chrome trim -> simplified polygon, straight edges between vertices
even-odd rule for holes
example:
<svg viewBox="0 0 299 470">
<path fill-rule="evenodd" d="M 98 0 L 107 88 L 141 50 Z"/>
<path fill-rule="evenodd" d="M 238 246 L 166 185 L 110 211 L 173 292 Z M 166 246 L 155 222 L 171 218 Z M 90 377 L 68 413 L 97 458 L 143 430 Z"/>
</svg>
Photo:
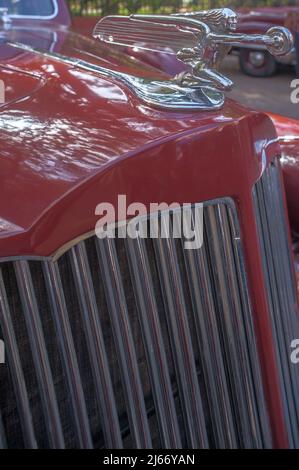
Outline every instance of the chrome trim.
<svg viewBox="0 0 299 470">
<path fill-rule="evenodd" d="M 54 384 L 49 361 L 45 340 L 37 303 L 35 296 L 28 260 L 14 262 L 14 267 L 16 276 L 24 315 L 27 327 L 27 331 L 30 341 L 35 369 L 40 390 L 40 394 L 44 410 L 45 418 L 45 422 L 47 429 L 49 441 L 51 447 L 60 449 L 64 448 L 64 440 L 59 413 Z"/>
<path fill-rule="evenodd" d="M 4 257 L 0 258 L 0 263 L 22 260 L 35 261 L 44 261 L 55 262 L 59 260 L 62 256 L 74 246 L 83 241 L 87 240 L 95 235 L 95 230 L 91 230 L 80 235 L 71 240 L 63 245 L 57 250 L 49 256 L 27 255 L 21 255 Z M 219 203 L 224 203 L 228 206 L 234 209 L 234 204 L 231 198 L 222 198 L 221 199 L 217 199 L 205 201 L 202 203 L 204 206 L 209 205 L 215 205 Z M 276 140 L 270 141 L 275 143 L 279 139 L 274 139 Z M 115 227 L 116 229 L 120 226 L 116 223 Z M 145 220 L 147 217 L 145 215 Z"/>
<path fill-rule="evenodd" d="M 97 395 L 97 399 L 101 413 L 103 422 L 102 425 L 105 438 L 105 443 L 107 448 L 123 448 L 122 440 L 114 394 L 105 347 L 93 285 L 85 245 L 83 241 L 70 250 L 69 255 L 72 267 L 75 284 L 81 307 L 82 316 L 89 353 L 94 382 Z"/>
<path fill-rule="evenodd" d="M 146 409 L 139 372 L 132 331 L 131 330 L 126 301 L 114 240 L 108 238 L 104 240 L 98 240 L 96 244 L 99 264 L 102 275 L 99 279 L 99 282 L 103 282 L 107 301 L 114 338 L 120 364 L 123 386 L 125 392 L 130 425 L 131 431 L 136 447 L 142 449 L 152 448 L 152 442 Z"/>
<path fill-rule="evenodd" d="M 145 240 L 138 238 L 134 240 L 127 238 L 125 240 L 126 253 L 130 264 L 133 287 L 138 307 L 138 311 L 149 367 L 149 371 L 154 398 L 155 407 L 163 443 L 163 448 L 170 449 L 177 449 L 182 448 L 182 445 L 179 428 L 168 365 L 166 353 L 163 341 L 161 326 L 150 269 Z"/>
<path fill-rule="evenodd" d="M 281 27 L 272 27 L 264 34 L 254 34 L 250 35 L 234 33 L 237 26 L 237 14 L 228 8 L 186 13 L 181 13 L 169 15 L 153 15 L 107 16 L 101 19 L 94 28 L 93 36 L 100 41 L 110 44 L 115 44 L 133 48 L 173 54 L 186 65 L 186 70 L 169 80 L 164 82 L 165 91 L 161 82 L 146 83 L 140 95 L 142 99 L 152 104 L 164 107 L 166 102 L 170 108 L 180 108 L 188 106 L 185 101 L 186 93 L 188 98 L 198 102 L 201 109 L 214 109 L 222 105 L 224 101 L 223 92 L 232 90 L 233 82 L 218 71 L 220 65 L 232 47 L 257 44 L 263 46 L 272 54 L 276 56 L 282 56 L 290 52 L 293 46 L 293 37 L 288 29 Z M 177 94 L 172 94 L 172 88 L 178 85 Z M 205 100 L 205 94 L 211 102 Z M 213 99 L 212 92 L 217 93 Z M 169 92 L 172 96 L 169 102 Z M 194 95 L 190 94 L 193 88 Z"/>
<path fill-rule="evenodd" d="M 244 436 L 244 440 L 249 448 L 271 447 L 271 438 L 268 425 L 266 411 L 266 404 L 264 399 L 260 371 L 258 365 L 258 357 L 251 310 L 245 279 L 246 274 L 240 258 L 241 243 L 239 229 L 236 219 L 232 225 L 234 215 L 223 207 L 218 208 L 208 208 L 209 216 L 206 222 L 207 236 L 214 241 L 209 248 L 209 255 L 218 293 L 217 300 L 223 323 L 221 327 L 222 337 L 229 360 L 227 367 L 229 367 L 228 377 L 234 377 L 232 394 L 235 407 L 237 403 L 239 434 Z M 255 393 L 261 398 L 255 402 Z M 243 282 L 239 282 L 243 277 Z"/>
<path fill-rule="evenodd" d="M 0 321 L 6 347 L 8 362 L 10 368 L 17 404 L 25 444 L 27 448 L 36 449 L 37 447 L 37 443 L 33 425 L 31 412 L 28 394 L 20 357 L 11 316 L 2 273 L 2 269 L 0 266 Z"/>
<path fill-rule="evenodd" d="M 272 323 L 274 342 L 278 365 L 285 417 L 290 445 L 292 447 L 299 448 L 299 370 L 297 366 L 292 364 L 290 358 L 290 349 L 291 341 L 295 338 L 299 338 L 299 317 L 295 279 L 288 234 L 288 223 L 285 212 L 282 179 L 278 160 L 267 168 L 260 179 L 256 184 L 253 191 L 253 197 L 256 214 L 257 225 L 260 241 L 265 279 L 267 287 L 267 294 Z"/>
<path fill-rule="evenodd" d="M 207 433 L 205 423 L 202 400 L 197 377 L 197 373 L 186 309 L 180 273 L 174 240 L 172 238 L 166 239 L 157 238 L 153 240 L 162 292 L 165 309 L 167 313 L 167 322 L 171 337 L 171 343 L 179 389 L 180 398 L 183 409 L 183 417 L 187 434 L 188 443 L 191 448 L 209 448 Z M 161 218 L 161 228 L 167 230 L 164 217 Z"/>
<path fill-rule="evenodd" d="M 68 251 L 73 247 L 81 242 L 82 242 L 90 238 L 95 235 L 95 230 L 92 230 L 92 231 L 85 233 L 80 236 L 79 236 L 65 244 L 54 253 L 50 258 L 51 261 L 54 262 L 58 260 L 60 258 Z"/>
<path fill-rule="evenodd" d="M 234 34 L 236 15 L 232 10 L 225 9 L 199 12 L 192 14 L 166 15 L 132 15 L 128 17 L 111 16 L 101 19 L 96 26 L 93 33 L 94 37 L 109 43 L 123 44 L 133 48 L 132 38 L 138 41 L 138 47 L 142 49 L 148 49 L 142 42 L 143 37 L 160 45 L 157 49 L 153 44 L 149 50 L 161 51 L 161 46 L 168 46 L 168 50 L 163 52 L 172 53 L 169 48 L 176 45 L 177 58 L 186 64 L 186 71 L 168 80 L 152 79 L 147 79 L 91 64 L 87 62 L 67 57 L 51 52 L 45 52 L 19 43 L 5 42 L 9 45 L 27 51 L 32 51 L 73 66 L 119 80 L 129 87 L 141 100 L 150 105 L 164 109 L 173 110 L 218 110 L 224 105 L 225 99 L 224 92 L 232 88 L 233 83 L 218 71 L 219 65 L 232 47 L 245 44 L 263 44 L 269 52 L 277 56 L 281 56 L 289 52 L 293 44 L 291 34 L 286 28 L 273 27 L 264 35 L 248 35 Z M 117 35 L 120 30 L 124 37 L 123 42 L 112 39 L 113 29 Z M 122 31 L 118 23 L 125 21 L 125 26 Z M 167 43 L 167 39 L 171 33 L 174 40 Z M 128 38 L 131 31 L 131 43 Z M 166 29 L 170 26 L 176 28 Z M 153 27 L 157 29 L 152 32 Z"/>
<path fill-rule="evenodd" d="M 90 63 L 89 62 L 64 56 L 58 53 L 50 52 L 46 52 L 20 43 L 7 41 L 6 44 L 12 47 L 29 52 L 34 52 L 46 57 L 56 60 L 62 63 L 104 76 L 109 79 L 114 78 L 122 82 L 138 97 L 147 104 L 170 110 L 197 110 L 220 109 L 224 103 L 224 97 L 222 93 L 209 87 L 196 90 L 192 87 L 183 87 L 171 80 L 147 79 L 120 72 Z"/>
<path fill-rule="evenodd" d="M 23 310 L 28 326 L 34 326 L 28 338 L 33 351 L 38 343 L 45 368 L 44 373 L 48 378 L 47 352 L 44 348 L 39 326 L 36 286 L 32 285 L 31 272 L 37 262 L 46 288 L 41 290 L 49 302 L 49 318 L 53 319 L 63 372 L 63 380 L 69 391 L 70 402 L 67 423 L 76 437 L 76 446 L 87 449 L 99 443 L 91 432 L 91 419 L 86 410 L 85 386 L 82 382 L 82 365 L 78 364 L 75 340 L 74 327 L 79 331 L 79 341 L 87 344 L 87 358 L 83 361 L 95 390 L 91 396 L 103 413 L 97 419 L 96 433 L 103 432 L 105 446 L 116 448 L 124 446 L 125 433 L 129 433 L 133 447 L 151 448 L 154 444 L 150 413 L 155 414 L 159 445 L 166 448 L 238 448 L 268 448 L 272 444 L 257 352 L 236 208 L 232 198 L 204 202 L 204 244 L 202 248 L 186 251 L 182 240 L 171 237 L 145 240 L 138 236 L 132 239 L 98 239 L 91 233 L 89 241 L 78 241 L 54 261 L 47 259 L 35 261 L 14 261 Z M 104 328 L 108 323 L 114 338 L 113 358 L 117 363 L 125 399 L 123 404 L 128 418 L 128 426 L 124 431 L 114 389 L 116 382 L 111 383 L 112 372 L 106 358 L 108 345 L 103 338 Z M 179 209 L 139 218 L 140 225 L 146 225 L 151 219 L 158 220 L 167 234 L 165 214 L 179 223 Z M 4 303 L 5 280 L 0 276 L 0 323 L 5 325 L 8 310 Z M 143 394 L 144 382 L 137 353 L 142 344 L 142 364 L 148 371 L 147 397 Z M 16 375 L 12 366 L 11 350 L 8 346 L 7 355 L 13 376 Z M 183 209 L 192 215 L 201 204 Z M 17 405 L 21 411 L 20 401 L 27 397 L 26 393 L 21 398 L 17 394 Z M 6 323 L 9 333 L 13 335 L 13 329 Z M 148 397 L 153 405 L 148 408 Z M 48 398 L 52 386 L 49 382 Z M 62 275 L 67 275 L 68 285 Z M 1 311 L 6 312 L 3 320 Z"/>
<path fill-rule="evenodd" d="M 10 262 L 15 261 L 20 261 L 24 260 L 31 261 L 40 261 L 51 260 L 51 258 L 49 257 L 39 256 L 31 255 L 25 256 L 27 255 L 15 255 L 17 256 L 12 256 L 4 257 L 0 258 L 0 263 Z"/>
<path fill-rule="evenodd" d="M 44 20 L 50 20 L 56 18 L 58 14 L 59 10 L 57 0 L 51 0 L 54 8 L 54 11 L 52 15 L 45 16 L 33 15 L 19 15 L 9 14 L 9 18 L 14 19 L 25 19 Z"/>
<path fill-rule="evenodd" d="M 55 324 L 57 337 L 59 343 L 62 362 L 70 395 L 75 431 L 80 448 L 89 449 L 93 447 L 92 439 L 82 383 L 80 375 L 76 353 L 63 290 L 58 264 L 47 261 L 42 264 L 49 299 L 51 306 L 51 313 Z"/>
<path fill-rule="evenodd" d="M 51 30 L 47 27 L 43 26 L 39 26 L 38 28 L 35 28 L 35 31 L 42 32 L 50 33 L 52 37 L 52 40 L 48 50 L 49 50 L 50 53 L 55 51 L 55 47 L 58 41 L 58 32 L 55 30 Z M 19 26 L 13 25 L 13 31 L 32 31 L 32 27 L 21 25 L 23 26 Z M 0 32 L 0 38 L 3 40 L 7 41 L 5 32 L 2 36 Z M 17 59 L 13 58 L 12 60 L 13 62 Z"/>
<path fill-rule="evenodd" d="M 278 142 L 283 142 L 287 143 L 289 142 L 298 141 L 299 143 L 299 135 L 286 135 L 278 137 Z"/>
<path fill-rule="evenodd" d="M 213 290 L 209 268 L 207 250 L 204 244 L 201 249 L 193 253 L 193 250 L 183 250 L 184 260 L 189 285 L 201 286 L 201 288 L 193 288 L 191 291 L 191 298 L 194 310 L 198 313 L 195 317 L 196 332 L 200 349 L 206 382 L 209 406 L 212 420 L 212 428 L 215 435 L 215 439 L 217 447 L 224 448 L 237 448 L 237 439 L 232 406 L 229 396 L 229 385 L 227 380 L 223 355 L 217 322 L 217 314 L 213 297 Z"/>
<path fill-rule="evenodd" d="M 277 62 L 281 63 L 282 64 L 287 64 L 295 65 L 296 63 L 296 50 L 294 46 L 291 51 L 287 54 L 283 56 L 277 56 L 276 58 Z"/>
</svg>

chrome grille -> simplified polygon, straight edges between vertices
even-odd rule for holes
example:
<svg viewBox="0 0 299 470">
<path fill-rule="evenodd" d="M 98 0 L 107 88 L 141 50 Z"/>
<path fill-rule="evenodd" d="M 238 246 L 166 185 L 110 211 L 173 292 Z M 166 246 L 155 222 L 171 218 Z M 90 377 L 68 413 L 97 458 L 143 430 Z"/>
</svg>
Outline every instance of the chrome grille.
<svg viewBox="0 0 299 470">
<path fill-rule="evenodd" d="M 271 447 L 268 418 L 263 392 L 244 267 L 236 209 L 231 199 L 203 203 L 204 228 L 202 248 L 186 250 L 182 239 L 157 237 L 153 239 L 133 238 L 99 239 L 93 236 L 76 244 L 56 260 L 18 260 L 2 263 L 0 273 L 0 324 L 7 351 L 7 364 L 0 372 L 8 375 L 0 379 L 0 403 L 4 432 L 8 447 L 35 447 L 182 448 L 258 448 Z M 174 224 L 178 223 L 179 211 L 168 212 Z M 185 210 L 192 217 L 200 205 Z M 162 228 L 165 218 L 154 214 L 150 218 L 158 218 Z M 140 219 L 140 225 L 149 224 L 149 219 Z"/>
<path fill-rule="evenodd" d="M 278 162 L 274 162 L 264 171 L 263 175 L 255 187 L 253 193 L 263 261 L 264 274 L 267 286 L 268 301 L 270 310 L 278 364 L 284 409 L 290 445 L 299 448 L 299 367 L 291 363 L 290 357 L 291 351 L 291 340 L 299 338 L 299 317 L 297 305 L 297 297 L 293 266 L 287 229 L 289 223 L 286 219 L 280 170 Z"/>
</svg>

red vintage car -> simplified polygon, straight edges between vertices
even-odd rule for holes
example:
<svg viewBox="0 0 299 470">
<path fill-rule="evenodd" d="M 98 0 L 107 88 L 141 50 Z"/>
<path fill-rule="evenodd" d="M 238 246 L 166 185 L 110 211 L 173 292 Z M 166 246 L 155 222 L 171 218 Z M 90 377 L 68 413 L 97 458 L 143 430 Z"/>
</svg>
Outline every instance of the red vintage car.
<svg viewBox="0 0 299 470">
<path fill-rule="evenodd" d="M 299 18 L 299 7 L 285 7 L 264 7 L 251 9 L 247 8 L 243 8 L 238 11 L 239 15 L 239 22 L 238 31 L 245 33 L 264 34 L 270 27 L 287 25 L 292 24 L 291 18 L 295 15 Z M 244 73 L 252 76 L 265 77 L 273 75 L 277 72 L 279 65 L 296 65 L 296 59 L 295 48 L 288 55 L 274 58 L 264 47 L 250 45 L 233 50 L 238 51 L 240 67 Z"/>
<path fill-rule="evenodd" d="M 298 302 L 292 246 L 299 232 L 298 203 L 299 122 L 250 110 L 226 98 L 225 91 L 233 85 L 219 71 L 215 63 L 227 53 L 232 42 L 251 42 L 252 36 L 237 36 L 234 13 L 226 9 L 186 16 L 107 18 L 100 22 L 89 39 L 70 30 L 70 16 L 63 0 L 38 0 L 1 1 L 0 83 L 2 87 L 0 150 L 0 338 L 5 348 L 5 358 L 0 365 L 0 448 L 171 448 L 299 448 L 298 361 Z M 167 39 L 184 65 L 185 71 L 172 77 L 134 56 L 134 47 L 157 54 Z M 290 34 L 277 28 L 264 37 L 272 53 L 287 53 L 291 46 Z M 133 54 L 123 54 L 123 47 L 129 48 Z"/>
</svg>

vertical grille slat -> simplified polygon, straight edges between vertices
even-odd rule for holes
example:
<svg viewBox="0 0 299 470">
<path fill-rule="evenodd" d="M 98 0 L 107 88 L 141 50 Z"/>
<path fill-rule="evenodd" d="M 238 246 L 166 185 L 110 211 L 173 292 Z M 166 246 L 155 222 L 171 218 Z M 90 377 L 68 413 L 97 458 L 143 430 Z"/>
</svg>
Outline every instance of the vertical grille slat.
<svg viewBox="0 0 299 470">
<path fill-rule="evenodd" d="M 54 423 L 49 416 L 58 403 L 57 425 L 62 429 L 66 448 L 93 448 L 269 448 L 272 444 L 253 323 L 237 210 L 232 199 L 226 198 L 155 213 L 108 233 L 108 237 L 99 239 L 92 235 L 76 242 L 54 258 L 4 261 L 0 268 L 0 331 L 6 343 L 8 368 L 12 383 L 0 388 L 0 407 L 8 448 L 13 444 L 28 447 L 59 447 L 59 443 L 47 438 L 46 427 Z M 197 209 L 203 211 L 203 246 L 185 246 L 187 234 L 179 235 L 178 224 L 195 216 Z M 292 288 L 285 287 L 284 292 L 274 298 L 274 308 L 292 308 Z M 281 232 L 261 249 L 267 249 L 267 257 L 273 257 L 272 249 L 279 244 L 280 250 L 286 250 L 287 244 Z M 283 332 L 279 341 L 290 331 L 295 320 L 280 317 L 276 322 Z M 274 215 L 263 212 L 270 231 L 279 221 Z M 277 286 L 277 260 L 270 264 L 272 281 Z M 286 280 L 291 279 L 286 258 L 280 271 Z M 270 195 L 263 188 L 263 204 Z M 192 230 L 201 231 L 194 218 Z M 38 428 L 42 434 L 37 443 L 35 433 Z M 16 399 L 6 399 L 11 389 Z M 32 385 L 26 384 L 29 370 Z M 287 400 L 294 399 L 295 393 L 289 393 Z M 196 233 L 196 241 L 202 238 L 202 233 Z M 151 234 L 152 238 L 144 239 L 144 233 Z M 273 198 L 277 206 L 281 200 Z"/>
<path fill-rule="evenodd" d="M 297 295 L 296 290 L 296 285 L 294 281 L 293 271 L 290 267 L 292 263 L 290 248 L 288 240 L 287 227 L 287 222 L 281 197 L 276 189 L 281 187 L 280 175 L 275 166 L 271 165 L 269 169 L 271 176 L 270 183 L 267 189 L 268 191 L 267 198 L 272 197 L 278 210 L 272 211 L 273 222 L 276 226 L 283 221 L 286 223 L 280 229 L 273 232 L 276 246 L 279 246 L 286 255 L 286 257 L 274 258 L 275 268 L 277 272 L 282 267 L 283 277 L 285 280 L 284 288 L 280 292 L 284 305 L 286 305 L 289 311 L 295 312 L 296 308 L 295 309 Z M 285 320 L 286 333 L 290 335 L 294 333 L 294 327 L 298 332 L 298 315 L 294 316 L 289 315 L 285 317 Z M 298 386 L 299 375 L 297 375 L 297 384 Z"/>
<path fill-rule="evenodd" d="M 279 364 L 279 372 L 287 371 L 289 367 L 289 359 L 286 353 L 285 334 L 282 315 L 275 315 L 274 312 L 278 312 L 285 307 L 279 296 L 279 290 L 281 287 L 277 278 L 276 280 L 275 267 L 273 257 L 267 259 L 267 276 L 266 280 L 269 292 L 270 292 L 269 301 L 271 308 L 272 322 L 276 336 L 276 346 L 279 350 L 279 353 L 277 357 Z M 292 435 L 295 430 L 294 425 L 296 426 L 293 419 L 296 415 L 294 411 L 294 407 L 292 399 L 292 390 L 291 381 L 281 377 L 281 385 L 283 393 L 284 404 L 286 412 L 285 417 L 288 429 L 288 434 L 292 442 L 292 447 L 294 443 Z M 260 216 L 264 223 L 268 225 L 268 234 L 275 228 L 268 224 L 268 217 L 266 209 L 266 206 L 268 202 L 265 192 L 264 184 L 262 182 L 256 189 L 257 197 L 259 198 L 259 202 L 263 201 L 263 206 L 260 207 Z M 261 242 L 262 243 L 264 252 L 271 253 L 273 249 L 276 250 L 275 245 L 273 245 L 273 236 L 270 237 L 265 236 Z"/>
<path fill-rule="evenodd" d="M 184 258 L 193 307 L 195 313 L 195 325 L 203 363 L 204 373 L 206 380 L 209 409 L 211 415 L 216 447 L 223 448 L 237 448 L 237 438 L 235 428 L 235 423 L 232 408 L 230 401 L 228 384 L 217 322 L 217 312 L 214 304 L 213 291 L 213 287 L 211 281 L 205 243 L 200 250 L 183 250 Z M 197 229 L 196 237 L 200 240 L 200 234 Z M 202 289 L 197 287 L 202 285 Z M 179 219 L 177 223 L 181 223 Z"/>
<path fill-rule="evenodd" d="M 76 434 L 80 448 L 91 449 L 93 445 L 84 394 L 78 364 L 74 343 L 62 286 L 59 270 L 57 263 L 45 262 L 43 265 L 44 273 L 54 321 L 61 352 L 63 366 L 69 390 L 72 409 L 72 417 Z"/>
<path fill-rule="evenodd" d="M 29 265 L 27 261 L 22 260 L 14 263 L 15 272 L 19 289 L 20 297 L 22 305 L 32 352 L 34 364 L 40 389 L 40 394 L 44 409 L 46 423 L 50 445 L 56 448 L 64 448 L 64 439 L 59 414 L 54 384 L 48 356 L 44 336 L 37 303 L 35 296 Z"/>
<path fill-rule="evenodd" d="M 236 214 L 229 205 L 228 218 L 232 234 L 231 233 L 233 242 L 232 251 L 235 260 L 234 264 L 236 279 L 239 289 L 241 303 L 241 307 L 239 311 L 241 315 L 240 325 L 243 321 L 244 329 L 243 341 L 241 341 L 241 345 L 244 349 L 244 353 L 248 358 L 244 368 L 248 375 L 253 380 L 247 385 L 250 391 L 249 408 L 252 408 L 256 427 L 255 431 L 257 434 L 261 448 L 272 448 L 272 439 L 269 418 L 267 414 L 267 406 L 264 394 L 261 371 L 259 363 L 259 356 L 255 337 L 255 333 L 248 289 L 246 279 L 246 270 L 242 253 L 242 245 L 240 235 L 240 230 Z"/>
<path fill-rule="evenodd" d="M 74 277 L 81 308 L 88 343 L 91 365 L 94 378 L 99 406 L 103 419 L 102 425 L 107 448 L 122 448 L 123 446 L 117 411 L 111 379 L 99 317 L 87 255 L 84 242 L 71 249 L 70 254 Z"/>
<path fill-rule="evenodd" d="M 239 372 L 239 361 L 244 359 L 240 353 L 238 346 L 233 339 L 235 330 L 237 327 L 233 313 L 235 308 L 229 295 L 229 289 L 233 288 L 226 266 L 227 262 L 224 244 L 220 237 L 217 216 L 213 207 L 208 207 L 207 227 L 208 236 L 213 242 L 209 244 L 209 254 L 211 258 L 211 266 L 215 267 L 216 275 L 215 281 L 217 292 L 218 307 L 221 315 L 220 327 L 226 355 L 227 355 L 227 365 L 229 368 L 229 376 L 234 377 L 233 390 L 234 398 L 239 406 L 235 408 L 236 412 L 240 415 L 236 417 L 237 426 L 239 427 L 239 434 L 242 440 L 251 442 L 251 436 L 249 436 L 247 431 L 248 427 L 248 417 L 246 407 L 245 400 L 241 399 L 243 395 L 243 387 L 242 378 Z"/>
<path fill-rule="evenodd" d="M 126 303 L 126 299 L 123 287 L 114 239 L 110 238 L 102 240 L 97 240 L 97 248 L 99 263 L 102 273 L 102 281 L 104 284 L 109 311 L 113 333 L 122 375 L 123 384 L 127 401 L 127 407 L 131 431 L 137 448 L 152 448 L 152 442 L 144 399 L 135 350 L 133 337 L 130 325 Z"/>
<path fill-rule="evenodd" d="M 238 243 L 239 233 L 231 233 L 226 207 L 216 207 L 210 206 L 207 211 L 208 215 L 206 222 L 209 240 L 214 240 L 209 245 L 209 251 L 216 287 L 219 293 L 217 297 L 221 318 L 220 322 L 229 371 L 229 377 L 235 377 L 231 386 L 233 400 L 235 404 L 236 418 L 238 424 L 240 443 L 241 447 L 260 448 L 271 444 L 267 430 L 269 423 L 265 422 L 261 426 L 258 406 L 255 395 L 259 390 L 260 377 L 254 377 L 253 381 L 251 365 L 259 360 L 256 354 L 252 361 L 249 352 L 249 345 L 255 344 L 253 325 L 248 327 L 248 318 L 246 314 L 246 305 L 241 297 L 242 291 L 239 286 L 235 270 L 235 256 L 233 252 L 233 244 Z M 262 400 L 260 408 L 265 409 L 265 404 Z M 263 395 L 259 394 L 260 401 Z M 242 368 L 239 367 L 242 362 Z M 255 383 L 255 389 L 252 388 Z"/>
<path fill-rule="evenodd" d="M 180 278 L 180 273 L 174 240 L 171 238 L 154 238 L 153 240 L 156 257 L 156 261 L 162 289 L 164 303 L 167 314 L 167 319 L 171 340 L 172 351 L 174 359 L 177 379 L 179 386 L 179 393 L 184 413 L 183 417 L 188 438 L 188 445 L 192 448 L 208 448 L 209 446 L 201 397 L 198 380 L 194 355 L 184 299 L 183 290 Z M 161 232 L 168 233 L 167 218 L 161 216 Z"/>
<path fill-rule="evenodd" d="M 159 317 L 155 298 L 155 294 L 151 277 L 150 268 L 146 250 L 145 241 L 140 238 L 133 239 L 127 238 L 125 242 L 127 254 L 131 268 L 133 286 L 138 307 L 138 312 L 149 365 L 149 370 L 154 397 L 154 401 L 158 419 L 163 447 L 168 448 L 180 448 L 182 446 L 175 406 L 174 398 L 164 345 Z"/>
<path fill-rule="evenodd" d="M 292 364 L 290 358 L 290 347 L 292 339 L 299 338 L 299 320 L 296 289 L 287 229 L 288 225 L 285 212 L 280 168 L 279 162 L 275 160 L 265 171 L 261 178 L 255 186 L 253 192 L 253 197 L 256 213 L 257 226 L 259 234 L 268 299 L 279 371 L 282 395 L 290 446 L 299 448 L 299 375 L 297 366 Z"/>
<path fill-rule="evenodd" d="M 0 270 L 0 320 L 6 348 L 6 352 L 10 367 L 20 418 L 22 428 L 26 447 L 33 449 L 37 448 L 37 445 L 28 395 L 17 343 L 11 318 L 10 309 L 8 302 L 1 268 Z"/>
</svg>

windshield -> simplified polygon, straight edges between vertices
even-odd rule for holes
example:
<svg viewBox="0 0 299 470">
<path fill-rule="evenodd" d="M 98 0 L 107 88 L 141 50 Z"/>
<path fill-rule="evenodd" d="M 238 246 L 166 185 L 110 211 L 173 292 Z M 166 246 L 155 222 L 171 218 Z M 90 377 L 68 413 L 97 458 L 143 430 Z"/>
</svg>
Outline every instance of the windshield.
<svg viewBox="0 0 299 470">
<path fill-rule="evenodd" d="M 8 14 L 12 16 L 49 17 L 53 16 L 56 11 L 56 0 L 0 0 L 0 8 L 8 8 Z"/>
</svg>

